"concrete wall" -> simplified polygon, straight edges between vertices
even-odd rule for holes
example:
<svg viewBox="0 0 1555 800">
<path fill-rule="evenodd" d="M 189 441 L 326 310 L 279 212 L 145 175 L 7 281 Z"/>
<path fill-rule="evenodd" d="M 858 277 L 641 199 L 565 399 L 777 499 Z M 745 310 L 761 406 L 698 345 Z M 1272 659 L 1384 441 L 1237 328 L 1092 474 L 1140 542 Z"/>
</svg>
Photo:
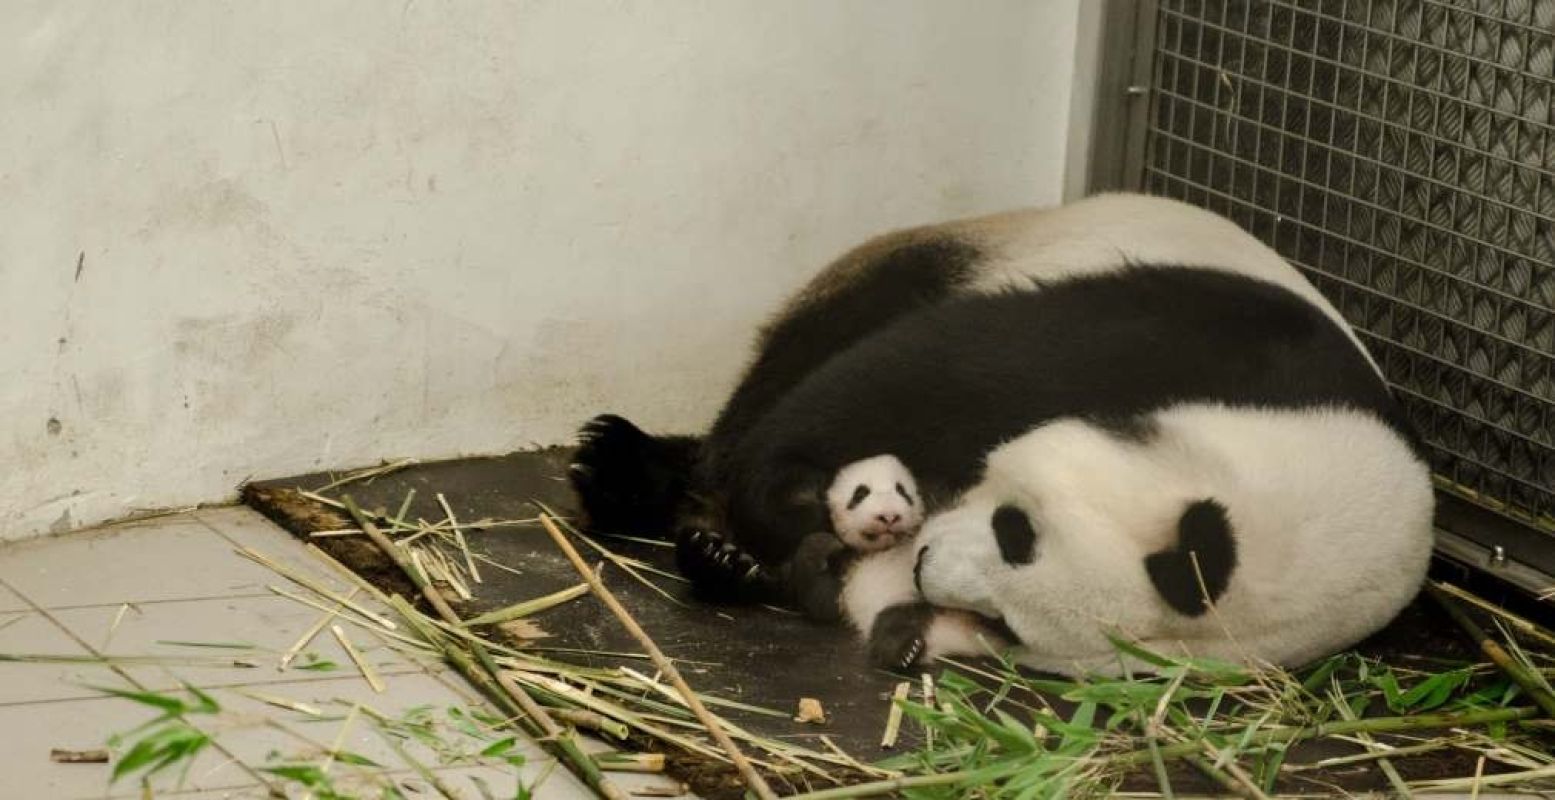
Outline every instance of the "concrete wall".
<svg viewBox="0 0 1555 800">
<path fill-rule="evenodd" d="M 839 250 L 886 227 L 1057 199 L 1062 189 L 1079 0 L 984 2 L 707 1 L 195 3 L 10 0 L 0 18 L 0 516 L 0 538 L 63 530 L 145 509 L 227 499 L 243 478 L 367 464 L 389 457 L 444 457 L 563 442 L 588 414 L 613 408 L 659 428 L 689 430 L 705 425 L 741 365 L 753 327 L 775 302 Z"/>
</svg>

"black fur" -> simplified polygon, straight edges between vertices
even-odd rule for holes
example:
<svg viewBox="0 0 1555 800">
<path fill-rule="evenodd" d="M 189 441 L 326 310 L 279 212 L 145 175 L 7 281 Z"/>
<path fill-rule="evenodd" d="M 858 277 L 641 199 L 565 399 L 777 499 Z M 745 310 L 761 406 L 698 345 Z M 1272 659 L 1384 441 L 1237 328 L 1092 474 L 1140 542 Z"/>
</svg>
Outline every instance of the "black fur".
<svg viewBox="0 0 1555 800">
<path fill-rule="evenodd" d="M 855 489 L 846 506 L 848 510 L 854 509 L 868 497 L 871 491 L 868 486 L 860 485 Z"/>
<path fill-rule="evenodd" d="M 1142 445 L 1150 443 L 1158 433 L 1158 426 L 1153 418 L 1143 414 L 1131 414 L 1123 415 L 1093 413 L 1084 415 L 1088 423 L 1109 433 L 1120 440 Z"/>
<path fill-rule="evenodd" d="M 739 544 L 765 563 L 781 563 L 804 535 L 825 528 L 822 498 L 805 490 L 851 462 L 883 452 L 895 453 L 935 494 L 956 492 L 976 483 L 987 451 L 1047 420 L 1072 415 L 1125 420 L 1179 401 L 1218 401 L 1229 405 L 1289 408 L 1335 405 L 1371 412 L 1408 437 L 1407 428 L 1383 382 L 1340 328 L 1309 302 L 1274 284 L 1215 270 L 1156 266 L 1056 282 L 1038 291 L 954 298 L 904 318 L 829 359 L 777 401 L 744 437 L 709 488 L 726 503 L 724 518 Z M 1121 428 L 1135 436 L 1149 431 L 1136 424 Z"/>
<path fill-rule="evenodd" d="M 915 665 L 923 654 L 925 646 L 924 636 L 936 612 L 933 606 L 922 602 L 899 604 L 886 608 L 874 620 L 868 638 L 869 659 L 875 665 L 886 669 L 905 670 Z"/>
<path fill-rule="evenodd" d="M 676 557 L 678 569 L 687 579 L 695 595 L 701 600 L 717 603 L 784 602 L 784 584 L 774 572 L 728 541 L 719 532 L 692 527 L 680 529 L 676 537 Z"/>
<path fill-rule="evenodd" d="M 1201 616 L 1226 591 L 1237 562 L 1235 538 L 1224 506 L 1211 498 L 1191 503 L 1178 521 L 1179 539 L 1175 547 L 1145 557 L 1144 566 L 1155 588 L 1170 607 L 1189 617 Z"/>
<path fill-rule="evenodd" d="M 1011 505 L 1001 505 L 995 511 L 990 522 L 1003 560 L 1010 565 L 1020 565 L 1029 564 L 1034 560 L 1037 540 L 1037 534 L 1027 514 L 1019 508 Z"/>
<path fill-rule="evenodd" d="M 945 235 L 900 244 L 860 264 L 845 285 L 823 286 L 817 296 L 806 298 L 764 330 L 757 355 L 708 434 L 706 455 L 702 462 L 705 474 L 719 474 L 749 428 L 829 358 L 913 311 L 933 305 L 951 295 L 969 276 L 971 266 L 982 254 L 970 243 Z"/>
<path fill-rule="evenodd" d="M 620 416 L 605 414 L 592 419 L 580 432 L 580 444 L 567 475 L 578 497 L 588 529 L 612 533 L 663 536 L 674 530 L 687 502 L 700 443 L 697 438 L 676 436 L 650 436 Z"/>
</svg>

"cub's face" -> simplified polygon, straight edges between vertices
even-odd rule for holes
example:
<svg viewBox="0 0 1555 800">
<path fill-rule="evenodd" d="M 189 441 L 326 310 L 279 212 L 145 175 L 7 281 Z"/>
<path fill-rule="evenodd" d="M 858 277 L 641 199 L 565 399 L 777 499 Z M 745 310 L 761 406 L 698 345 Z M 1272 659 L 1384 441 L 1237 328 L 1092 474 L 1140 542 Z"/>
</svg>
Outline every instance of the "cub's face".
<svg viewBox="0 0 1555 800">
<path fill-rule="evenodd" d="M 844 544 L 857 551 L 866 552 L 887 549 L 915 535 L 924 518 L 923 504 L 911 472 L 893 455 L 881 455 L 851 463 L 839 470 L 825 497 L 834 531 Z"/>
</svg>

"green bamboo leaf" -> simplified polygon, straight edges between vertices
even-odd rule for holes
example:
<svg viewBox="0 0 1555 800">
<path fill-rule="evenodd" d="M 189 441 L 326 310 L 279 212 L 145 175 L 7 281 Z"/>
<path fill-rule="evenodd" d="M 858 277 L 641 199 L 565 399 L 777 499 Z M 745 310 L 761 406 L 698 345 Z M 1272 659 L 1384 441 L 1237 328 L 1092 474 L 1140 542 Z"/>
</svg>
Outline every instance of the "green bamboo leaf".
<svg viewBox="0 0 1555 800">
<path fill-rule="evenodd" d="M 332 756 L 338 761 L 342 763 L 360 766 L 375 767 L 383 766 L 366 757 L 356 753 L 348 751 L 335 751 Z"/>
<path fill-rule="evenodd" d="M 479 755 L 483 757 L 495 757 L 500 756 L 509 751 L 516 744 L 516 737 L 507 737 L 493 743 L 480 751 Z"/>
<path fill-rule="evenodd" d="M 162 710 L 169 716 L 175 716 L 184 712 L 187 707 L 186 703 L 178 697 L 152 692 L 146 692 L 103 687 L 90 687 L 97 691 Z"/>
</svg>

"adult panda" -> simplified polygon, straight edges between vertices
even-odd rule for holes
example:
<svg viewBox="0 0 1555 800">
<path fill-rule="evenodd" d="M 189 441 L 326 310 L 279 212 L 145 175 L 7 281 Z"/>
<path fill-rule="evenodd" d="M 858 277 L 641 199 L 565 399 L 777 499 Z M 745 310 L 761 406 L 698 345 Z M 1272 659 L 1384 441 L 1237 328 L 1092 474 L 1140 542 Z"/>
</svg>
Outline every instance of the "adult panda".
<svg viewBox="0 0 1555 800">
<path fill-rule="evenodd" d="M 911 587 L 912 566 L 895 550 L 854 566 L 830 534 L 824 495 L 839 468 L 887 452 L 910 468 L 929 507 L 961 510 L 983 484 L 990 454 L 1053 421 L 1073 419 L 1123 440 L 1147 439 L 1152 415 L 1192 403 L 1228 414 L 1331 411 L 1383 430 L 1391 442 L 1408 443 L 1410 438 L 1375 367 L 1335 310 L 1285 261 L 1225 219 L 1174 201 L 1131 195 L 1106 195 L 1073 204 L 920 228 L 881 237 L 842 257 L 804 288 L 764 331 L 753 362 L 706 438 L 649 436 L 619 417 L 603 416 L 588 424 L 571 478 L 594 528 L 676 531 L 680 567 L 704 595 L 723 600 L 793 599 L 815 617 L 835 617 L 842 596 L 850 619 L 873 634 L 877 660 L 887 663 L 933 653 L 932 637 L 904 635 L 935 620 L 925 606 L 903 601 L 893 610 L 855 601 L 875 586 Z M 1386 535 L 1429 546 L 1429 529 L 1412 507 Z M 1407 445 L 1395 466 L 1416 486 L 1427 485 L 1423 463 Z M 987 614 L 976 598 L 928 584 L 930 598 Z M 924 539 L 939 540 L 946 527 L 931 515 Z M 1406 568 L 1416 585 L 1424 568 L 1423 555 Z M 1407 595 L 1370 616 L 1391 617 Z M 1144 570 L 1140 559 L 1116 568 Z M 1023 633 L 1006 617 L 1007 634 Z"/>
</svg>

